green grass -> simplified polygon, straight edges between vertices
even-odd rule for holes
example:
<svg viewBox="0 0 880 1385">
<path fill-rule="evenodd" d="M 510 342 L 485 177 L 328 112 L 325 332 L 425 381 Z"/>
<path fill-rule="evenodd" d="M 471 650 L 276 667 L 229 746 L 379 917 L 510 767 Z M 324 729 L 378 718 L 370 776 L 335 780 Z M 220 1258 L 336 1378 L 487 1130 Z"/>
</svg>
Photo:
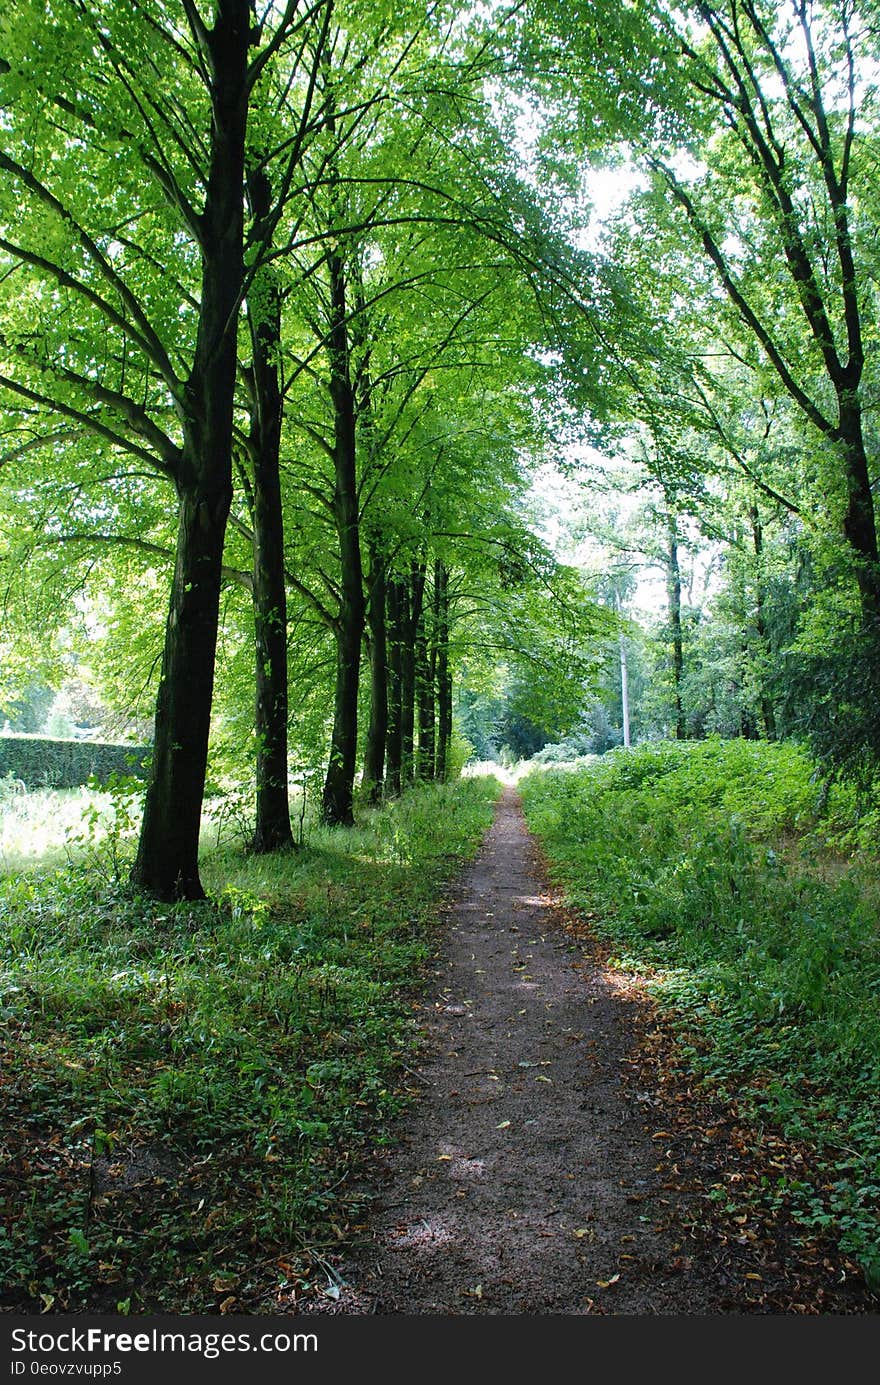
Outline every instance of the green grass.
<svg viewBox="0 0 880 1385">
<path fill-rule="evenodd" d="M 404 1064 L 418 1040 L 414 1006 L 436 939 L 436 900 L 462 860 L 473 852 L 491 818 L 497 783 L 472 779 L 413 791 L 351 831 L 311 829 L 304 849 L 277 857 L 256 857 L 230 846 L 212 852 L 202 866 L 212 903 L 157 906 L 124 888 L 125 834 L 85 832 L 88 848 L 71 867 L 10 872 L 0 882 L 0 1037 L 10 1058 L 2 1069 L 8 1214 L 0 1228 L 1 1304 L 48 1310 L 213 1312 L 228 1298 L 247 1311 L 272 1312 L 303 1279 L 322 1276 L 323 1253 L 356 1224 L 360 1203 L 349 1187 L 406 1099 Z"/>
<path fill-rule="evenodd" d="M 535 773 L 522 784 L 527 814 L 571 900 L 615 951 L 614 965 L 651 972 L 651 985 L 674 1025 L 681 1064 L 723 1095 L 734 1097 L 755 1123 L 768 1121 L 813 1149 L 809 1172 L 794 1179 L 783 1171 L 765 1195 L 789 1205 L 804 1225 L 829 1230 L 862 1265 L 871 1287 L 880 1287 L 880 947 L 876 855 L 852 846 L 866 835 L 855 815 L 856 803 L 840 789 L 825 803 L 809 757 L 795 746 L 713 741 L 703 743 L 650 745 L 611 754 L 588 770 Z"/>
</svg>

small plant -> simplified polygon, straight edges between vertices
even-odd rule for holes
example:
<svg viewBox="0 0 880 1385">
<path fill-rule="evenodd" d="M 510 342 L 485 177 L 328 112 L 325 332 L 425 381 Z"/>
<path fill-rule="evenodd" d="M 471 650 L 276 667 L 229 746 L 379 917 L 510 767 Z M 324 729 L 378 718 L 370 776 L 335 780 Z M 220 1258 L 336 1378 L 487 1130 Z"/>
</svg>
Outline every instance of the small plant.
<svg viewBox="0 0 880 1385">
<path fill-rule="evenodd" d="M 27 790 L 23 782 L 10 771 L 0 777 L 0 806 L 20 801 L 26 796 Z"/>
<path fill-rule="evenodd" d="M 81 824 L 69 832 L 67 837 L 68 851 L 82 852 L 88 868 L 110 883 L 120 884 L 130 865 L 140 823 L 144 786 L 140 779 L 113 773 L 103 790 L 96 780 L 91 780 L 88 787 L 91 796 L 83 812 Z"/>
<path fill-rule="evenodd" d="M 224 842 L 245 846 L 252 839 L 254 828 L 254 797 L 252 792 L 240 787 L 226 789 L 212 801 L 208 816 L 216 829 L 216 843 L 218 847 Z"/>
<path fill-rule="evenodd" d="M 306 843 L 306 826 L 311 807 L 319 802 L 322 779 L 322 769 L 313 766 L 300 768 L 292 777 L 291 783 L 296 786 L 295 812 L 294 816 L 295 826 L 295 839 L 298 846 L 303 847 Z"/>
</svg>

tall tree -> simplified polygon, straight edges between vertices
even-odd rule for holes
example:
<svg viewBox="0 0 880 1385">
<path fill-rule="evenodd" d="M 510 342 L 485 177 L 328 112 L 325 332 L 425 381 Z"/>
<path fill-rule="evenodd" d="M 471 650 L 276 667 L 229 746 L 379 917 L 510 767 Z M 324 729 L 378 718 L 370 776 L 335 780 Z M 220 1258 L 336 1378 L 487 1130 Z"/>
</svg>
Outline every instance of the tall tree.
<svg viewBox="0 0 880 1385">
<path fill-rule="evenodd" d="M 742 329 L 750 336 L 836 467 L 831 479 L 839 496 L 842 532 L 849 547 L 864 621 L 873 625 L 880 617 L 880 576 L 875 515 L 864 430 L 866 321 L 872 291 L 860 244 L 859 187 L 865 177 L 860 151 L 858 70 L 862 62 L 875 60 L 873 36 L 850 0 L 763 6 L 756 0 L 711 4 L 700 1 L 667 34 L 679 52 L 696 107 L 716 118 L 720 135 L 700 147 L 708 172 L 691 178 L 655 152 L 648 155 L 649 165 L 677 206 L 716 274 Z M 785 278 L 770 272 L 772 266 L 785 268 Z"/>
<path fill-rule="evenodd" d="M 297 5 L 289 4 L 273 27 L 254 28 L 250 0 L 216 0 L 208 17 L 190 0 L 122 14 L 97 1 L 71 0 L 52 13 L 30 6 L 27 26 L 5 26 L 4 123 L 0 164 L 6 176 L 6 229 L 0 245 L 8 267 L 27 277 L 44 299 L 62 300 L 69 315 L 78 351 L 47 333 L 40 340 L 5 337 L 3 385 L 10 395 L 50 411 L 164 473 L 174 483 L 178 505 L 176 550 L 156 710 L 154 751 L 133 881 L 159 898 L 199 897 L 198 840 L 207 755 L 224 540 L 232 490 L 232 438 L 239 311 L 247 286 L 243 252 L 245 147 L 249 102 L 260 77 L 297 25 Z M 168 299 L 176 284 L 185 290 L 176 303 Z M 120 180 L 121 154 L 131 171 Z M 176 270 L 162 274 L 164 257 Z"/>
</svg>

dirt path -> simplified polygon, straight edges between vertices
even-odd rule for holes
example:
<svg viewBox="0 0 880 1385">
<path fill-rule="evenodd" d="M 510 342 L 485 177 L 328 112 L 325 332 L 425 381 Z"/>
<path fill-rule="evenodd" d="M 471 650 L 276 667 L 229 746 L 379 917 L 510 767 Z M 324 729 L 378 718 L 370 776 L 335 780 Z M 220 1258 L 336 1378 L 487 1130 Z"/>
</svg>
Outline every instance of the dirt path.
<svg viewBox="0 0 880 1385">
<path fill-rule="evenodd" d="M 620 1082 L 621 1062 L 629 1042 L 628 1003 L 595 965 L 573 953 L 563 935 L 514 791 L 507 788 L 481 853 L 464 877 L 450 913 L 435 1005 L 427 1011 L 429 1046 L 419 1075 L 426 1095 L 410 1112 L 406 1142 L 393 1153 L 372 1229 L 373 1241 L 339 1266 L 344 1282 L 335 1312 L 396 1314 L 697 1313 L 711 1311 L 711 1287 L 670 1229 L 655 1225 L 669 1204 L 656 1171 L 657 1151 L 636 1100 L 627 1099 Z"/>
</svg>

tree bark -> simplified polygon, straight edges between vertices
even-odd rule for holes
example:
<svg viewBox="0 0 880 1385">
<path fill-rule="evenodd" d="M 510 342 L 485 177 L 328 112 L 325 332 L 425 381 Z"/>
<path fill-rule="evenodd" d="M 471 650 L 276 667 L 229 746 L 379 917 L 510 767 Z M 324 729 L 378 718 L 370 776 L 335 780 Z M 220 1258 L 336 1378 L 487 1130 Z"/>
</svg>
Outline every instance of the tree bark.
<svg viewBox="0 0 880 1385">
<path fill-rule="evenodd" d="M 621 688 L 622 734 L 622 743 L 624 747 L 630 747 L 631 742 L 629 693 L 628 668 L 628 657 L 624 635 L 622 631 L 619 636 L 619 657 Z"/>
<path fill-rule="evenodd" d="M 278 360 L 281 338 L 281 299 L 276 275 L 271 266 L 264 266 L 257 275 L 248 296 L 248 317 L 252 347 L 252 403 L 250 441 L 253 476 L 252 516 L 253 520 L 252 589 L 255 637 L 256 824 L 251 846 L 255 852 L 264 853 L 293 847 L 288 788 L 288 685 L 286 588 L 284 562 L 284 530 L 280 472 L 282 405 Z M 270 215 L 272 194 L 267 179 L 259 174 L 248 179 L 252 215 L 257 224 Z"/>
<path fill-rule="evenodd" d="M 449 576 L 445 566 L 439 559 L 435 565 L 435 582 L 437 617 L 436 636 L 438 725 L 437 729 L 436 778 L 443 783 L 447 780 L 449 773 L 449 754 L 452 730 L 452 686 L 449 653 Z"/>
<path fill-rule="evenodd" d="M 622 744 L 627 748 L 631 746 L 628 658 L 625 636 L 621 628 L 618 639 L 618 650 L 621 692 Z M 622 612 L 622 602 L 619 590 L 615 587 L 614 598 L 615 609 L 619 616 Z"/>
<path fill-rule="evenodd" d="M 762 658 L 770 658 L 770 643 L 764 614 L 766 597 L 763 568 L 763 531 L 757 505 L 751 505 L 750 516 L 756 565 L 756 601 L 755 622 Z M 764 671 L 762 668 L 760 678 L 760 697 L 761 715 L 766 740 L 771 741 L 778 739 L 774 705 L 767 690 Z"/>
<path fill-rule="evenodd" d="M 683 670 L 683 644 L 681 610 L 681 579 L 675 519 L 670 519 L 668 532 L 667 575 L 667 590 L 669 606 L 669 619 L 672 660 L 674 723 L 676 740 L 686 739 L 686 732 L 681 693 Z"/>
<path fill-rule="evenodd" d="M 417 633 L 421 619 L 425 584 L 425 565 L 413 562 L 402 610 L 402 627 L 404 636 L 401 651 L 401 732 L 402 752 L 401 775 L 403 786 L 410 785 L 415 775 L 416 676 L 416 649 Z"/>
<path fill-rule="evenodd" d="M 231 500 L 232 428 L 236 365 L 236 328 L 243 277 L 243 193 L 250 10 L 248 0 L 217 0 L 215 25 L 208 35 L 213 65 L 210 89 L 212 110 L 209 175 L 202 217 L 202 286 L 195 356 L 187 385 L 182 456 L 176 480 L 180 507 L 176 555 L 157 701 L 154 748 L 137 855 L 131 876 L 135 886 L 163 900 L 204 898 L 198 867 L 199 831 L 206 770 L 219 612 L 223 544 Z"/>
<path fill-rule="evenodd" d="M 402 638 L 401 624 L 402 586 L 399 580 L 393 579 L 387 583 L 387 637 L 388 659 L 387 706 L 388 715 L 386 755 L 386 793 L 397 797 L 401 791 L 402 740 L 401 733 L 401 704 L 402 682 L 401 656 Z"/>
<path fill-rule="evenodd" d="M 322 801 L 322 819 L 329 825 L 353 825 L 353 790 L 356 767 L 360 658 L 365 619 L 365 605 L 359 531 L 359 506 L 357 494 L 355 400 L 350 368 L 344 264 L 340 255 L 334 252 L 329 257 L 332 320 L 328 343 L 330 363 L 330 391 L 334 413 L 334 485 L 333 508 L 341 563 L 339 616 L 336 626 L 336 672 L 333 727 L 329 760 Z"/>
<path fill-rule="evenodd" d="M 414 712 L 415 674 L 411 611 L 412 603 L 412 590 L 409 582 L 405 580 L 400 583 L 399 627 L 400 633 L 400 695 L 401 789 L 406 788 L 412 781 L 415 719 Z"/>
<path fill-rule="evenodd" d="M 880 624 L 880 571 L 874 502 L 865 445 L 861 409 L 858 395 L 841 389 L 839 393 L 839 437 L 844 456 L 847 488 L 847 501 L 843 524 L 844 535 L 855 555 L 855 575 L 858 586 L 863 622 L 876 630 Z"/>
<path fill-rule="evenodd" d="M 435 729 L 436 708 L 435 697 L 436 649 L 435 635 L 436 621 L 436 592 L 432 606 L 433 626 L 430 641 L 426 625 L 426 608 L 423 600 L 423 609 L 417 637 L 416 658 L 416 673 L 418 716 L 418 737 L 417 776 L 420 780 L 431 781 L 435 775 L 436 734 Z"/>
<path fill-rule="evenodd" d="M 383 797 L 386 742 L 388 730 L 388 661 L 386 615 L 386 578 L 384 561 L 377 547 L 371 545 L 368 618 L 370 637 L 370 714 L 365 747 L 363 777 L 368 800 L 373 803 L 379 803 Z"/>
</svg>

